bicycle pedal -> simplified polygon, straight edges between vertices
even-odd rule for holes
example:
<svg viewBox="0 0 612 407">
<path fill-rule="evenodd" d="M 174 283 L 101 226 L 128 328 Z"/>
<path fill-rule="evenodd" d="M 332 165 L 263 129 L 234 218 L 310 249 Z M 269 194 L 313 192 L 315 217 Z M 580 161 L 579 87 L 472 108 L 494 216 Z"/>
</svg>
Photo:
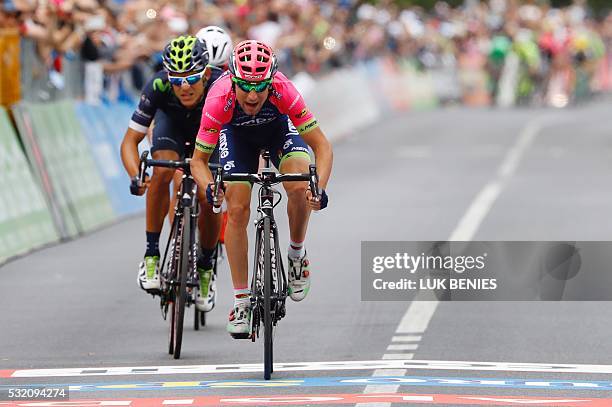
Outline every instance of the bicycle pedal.
<svg viewBox="0 0 612 407">
<path fill-rule="evenodd" d="M 250 339 L 251 337 L 251 333 L 230 333 L 231 336 L 235 339 Z"/>
<path fill-rule="evenodd" d="M 159 289 L 151 289 L 147 290 L 144 290 L 148 293 L 154 297 L 157 295 L 158 296 L 162 295 L 161 294 L 161 290 Z"/>
</svg>

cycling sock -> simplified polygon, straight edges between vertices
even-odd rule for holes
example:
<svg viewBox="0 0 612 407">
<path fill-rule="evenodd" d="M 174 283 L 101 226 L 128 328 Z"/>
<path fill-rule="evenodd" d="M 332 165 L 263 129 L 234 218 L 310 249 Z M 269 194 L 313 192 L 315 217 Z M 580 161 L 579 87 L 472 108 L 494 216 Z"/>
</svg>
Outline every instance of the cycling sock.
<svg viewBox="0 0 612 407">
<path fill-rule="evenodd" d="M 147 243 L 146 248 L 145 257 L 152 256 L 160 256 L 159 246 L 160 232 L 150 232 L 146 231 L 146 241 Z"/>
<path fill-rule="evenodd" d="M 236 307 L 239 305 L 248 305 L 250 302 L 250 290 L 247 288 L 234 288 L 234 306 Z"/>
<path fill-rule="evenodd" d="M 304 246 L 304 242 L 300 242 L 298 243 L 291 240 L 290 239 L 290 244 L 288 250 L 288 256 L 293 259 L 300 259 L 304 256 L 305 252 Z"/>
<path fill-rule="evenodd" d="M 205 270 L 209 270 L 213 268 L 213 257 L 216 247 L 211 249 L 200 247 L 200 253 L 197 260 L 197 267 Z"/>
</svg>

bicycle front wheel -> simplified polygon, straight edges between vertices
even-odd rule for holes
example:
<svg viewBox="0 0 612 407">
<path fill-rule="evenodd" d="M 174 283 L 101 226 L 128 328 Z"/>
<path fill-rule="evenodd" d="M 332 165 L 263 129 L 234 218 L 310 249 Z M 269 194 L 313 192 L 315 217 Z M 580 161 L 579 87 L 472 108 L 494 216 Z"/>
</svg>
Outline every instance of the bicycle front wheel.
<svg viewBox="0 0 612 407">
<path fill-rule="evenodd" d="M 272 276 L 271 269 L 272 265 L 271 240 L 271 225 L 270 218 L 265 217 L 263 231 L 263 244 L 264 248 L 263 252 L 264 262 L 264 308 L 263 312 L 264 322 L 264 380 L 270 380 L 273 369 L 273 326 L 272 303 L 271 299 L 272 293 Z"/>
<path fill-rule="evenodd" d="M 169 243 L 171 250 L 167 265 L 168 268 L 166 280 L 168 283 L 176 280 L 179 273 L 180 261 L 177 251 L 181 249 L 181 231 L 183 223 L 181 219 L 176 219 L 173 223 L 173 227 L 169 241 Z M 176 295 L 175 286 L 173 285 L 168 288 L 166 301 L 169 303 L 169 313 L 170 318 L 169 323 L 169 333 L 168 350 L 170 355 L 174 354 L 175 342 L 175 337 Z"/>
<path fill-rule="evenodd" d="M 187 295 L 187 277 L 190 271 L 190 257 L 192 228 L 191 215 L 191 208 L 187 207 L 184 209 L 183 228 L 181 235 L 182 242 L 181 245 L 179 267 L 179 273 L 175 287 L 175 299 L 174 308 L 175 312 L 174 319 L 174 359 L 179 359 L 181 351 L 184 319 L 185 310 Z"/>
</svg>

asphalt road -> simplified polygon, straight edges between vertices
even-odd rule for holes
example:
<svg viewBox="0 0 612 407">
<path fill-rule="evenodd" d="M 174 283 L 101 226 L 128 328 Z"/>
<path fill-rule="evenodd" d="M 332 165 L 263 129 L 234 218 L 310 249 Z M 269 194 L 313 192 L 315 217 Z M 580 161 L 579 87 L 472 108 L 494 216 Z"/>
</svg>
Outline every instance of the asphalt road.
<svg viewBox="0 0 612 407">
<path fill-rule="evenodd" d="M 612 240 L 612 222 L 608 222 L 612 199 L 609 187 L 612 173 L 612 102 L 606 100 L 570 110 L 474 110 L 454 108 L 431 112 L 417 112 L 393 117 L 335 143 L 335 160 L 329 208 L 312 216 L 307 245 L 313 267 L 313 287 L 306 301 L 288 304 L 287 317 L 280 322 L 275 341 L 277 368 L 272 382 L 262 383 L 261 363 L 264 342 L 234 341 L 224 330 L 233 295 L 226 262 L 219 270 L 219 298 L 205 328 L 197 333 L 187 324 L 180 361 L 167 355 L 167 324 L 161 317 L 158 303 L 136 286 L 137 265 L 144 249 L 144 217 L 129 219 L 74 241 L 41 250 L 0 267 L 0 388 L 39 384 L 86 386 L 72 388 L 70 405 L 297 405 L 365 402 L 450 405 L 612 405 L 612 306 L 606 302 L 361 302 L 360 251 L 362 241 L 391 240 L 537 240 Z M 277 212 L 285 243 L 287 227 L 282 209 Z M 89 404 L 80 399 L 108 400 Z M 496 194 L 482 194 L 491 185 Z M 276 395 L 291 398 L 265 399 Z M 483 362 L 457 364 L 451 361 Z M 404 401 L 391 393 L 407 396 Z"/>
</svg>

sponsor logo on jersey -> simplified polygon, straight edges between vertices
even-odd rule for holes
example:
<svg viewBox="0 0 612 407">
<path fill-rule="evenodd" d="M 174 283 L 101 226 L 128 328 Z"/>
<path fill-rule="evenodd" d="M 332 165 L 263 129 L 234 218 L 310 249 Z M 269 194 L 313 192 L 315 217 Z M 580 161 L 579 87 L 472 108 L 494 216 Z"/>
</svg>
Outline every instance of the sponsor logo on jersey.
<svg viewBox="0 0 612 407">
<path fill-rule="evenodd" d="M 313 121 L 307 124 L 302 128 L 302 132 L 304 132 L 313 128 L 317 126 L 318 126 L 318 124 L 317 120 L 313 120 Z"/>
<path fill-rule="evenodd" d="M 165 82 L 161 79 L 160 78 L 156 78 L 153 83 L 153 87 L 154 91 L 159 91 L 163 93 L 165 93 L 169 91 L 171 86 L 169 82 Z"/>
<path fill-rule="evenodd" d="M 214 117 L 207 111 L 204 114 L 205 116 L 214 122 L 220 125 L 222 125 L 222 122 Z"/>
<path fill-rule="evenodd" d="M 222 130 L 220 135 L 219 142 L 219 153 L 221 158 L 225 158 L 229 155 L 229 151 L 228 147 L 226 134 L 224 130 Z"/>
<path fill-rule="evenodd" d="M 141 96 L 139 105 L 146 108 L 151 106 L 152 105 L 151 101 L 146 94 L 142 94 Z"/>
<path fill-rule="evenodd" d="M 291 150 L 291 152 L 304 152 L 308 154 L 309 154 L 309 150 L 308 149 L 304 147 L 299 147 L 299 146 L 297 147 L 293 147 Z"/>
<path fill-rule="evenodd" d="M 217 133 L 218 131 L 217 129 L 213 128 L 209 128 L 204 130 L 207 132 L 212 133 Z"/>
<path fill-rule="evenodd" d="M 300 95 L 298 93 L 295 98 L 290 105 L 288 109 L 290 111 L 297 103 L 300 99 Z"/>
<path fill-rule="evenodd" d="M 296 115 L 296 118 L 300 119 L 301 118 L 305 117 L 308 113 L 309 112 L 307 108 L 304 108 L 300 113 Z"/>
<path fill-rule="evenodd" d="M 280 100 L 282 98 L 282 94 L 275 89 L 273 85 L 270 89 L 270 92 L 272 96 Z"/>
<path fill-rule="evenodd" d="M 139 108 L 137 108 L 136 113 L 138 115 L 145 118 L 150 119 L 152 118 L 152 115 L 146 113 Z"/>
<path fill-rule="evenodd" d="M 206 153 L 212 153 L 214 150 L 214 146 L 209 145 L 204 143 L 199 140 L 196 140 L 196 147 L 197 149 Z"/>
<path fill-rule="evenodd" d="M 277 117 L 258 117 L 244 122 L 236 123 L 233 125 L 240 126 L 255 126 L 267 123 L 274 121 Z"/>
<path fill-rule="evenodd" d="M 224 107 L 224 112 L 227 112 L 231 107 L 233 103 L 233 100 L 230 96 L 226 102 L 225 106 Z"/>
</svg>

